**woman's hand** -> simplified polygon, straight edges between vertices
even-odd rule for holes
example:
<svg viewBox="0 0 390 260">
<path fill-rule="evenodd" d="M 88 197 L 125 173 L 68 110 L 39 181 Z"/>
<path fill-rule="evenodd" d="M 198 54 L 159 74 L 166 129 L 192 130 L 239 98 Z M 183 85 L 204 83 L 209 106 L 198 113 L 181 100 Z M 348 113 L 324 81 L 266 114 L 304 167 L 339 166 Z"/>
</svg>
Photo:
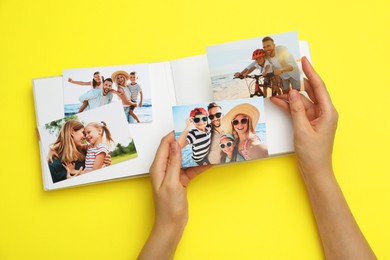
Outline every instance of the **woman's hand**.
<svg viewBox="0 0 390 260">
<path fill-rule="evenodd" d="M 181 149 L 178 143 L 174 139 L 174 134 L 172 132 L 163 138 L 158 149 L 153 163 L 150 168 L 150 173 L 153 191 L 155 207 L 155 223 L 152 232 L 149 237 L 140 254 L 139 259 L 171 259 L 179 242 L 187 222 L 188 218 L 187 186 L 192 179 L 199 174 L 211 166 L 202 166 L 191 168 L 181 169 Z"/>
<path fill-rule="evenodd" d="M 324 83 L 318 74 L 314 70 L 306 57 L 302 57 L 302 66 L 307 78 L 304 82 L 305 90 L 310 98 L 307 98 L 294 89 L 290 90 L 288 95 L 277 96 L 270 98 L 272 102 L 291 114 L 293 123 L 294 135 L 294 141 L 295 151 L 297 155 L 299 164 L 303 174 L 307 172 L 317 172 L 318 170 L 331 169 L 333 144 L 338 118 L 338 114 L 332 103 Z"/>
<path fill-rule="evenodd" d="M 111 155 L 109 154 L 107 154 L 104 159 L 103 163 L 105 164 L 103 165 L 110 166 L 112 162 L 112 160 Z"/>
<path fill-rule="evenodd" d="M 66 162 L 62 163 L 67 172 L 67 176 L 66 174 L 67 179 L 72 178 L 84 173 L 83 168 L 84 167 L 80 167 L 79 170 L 76 170 L 75 167 L 75 163 L 73 162 L 66 163 L 68 162 Z"/>
<path fill-rule="evenodd" d="M 290 90 L 289 95 L 280 98 L 272 97 L 271 101 L 290 113 L 292 117 L 294 132 L 294 144 L 301 172 L 309 197 L 323 246 L 326 259 L 377 259 L 359 228 L 351 212 L 333 173 L 332 160 L 333 143 L 337 126 L 338 114 L 332 103 L 324 83 L 305 57 L 302 60 L 302 67 L 307 77 L 304 82 L 306 91 L 310 99 L 305 97 L 295 90 Z"/>
</svg>

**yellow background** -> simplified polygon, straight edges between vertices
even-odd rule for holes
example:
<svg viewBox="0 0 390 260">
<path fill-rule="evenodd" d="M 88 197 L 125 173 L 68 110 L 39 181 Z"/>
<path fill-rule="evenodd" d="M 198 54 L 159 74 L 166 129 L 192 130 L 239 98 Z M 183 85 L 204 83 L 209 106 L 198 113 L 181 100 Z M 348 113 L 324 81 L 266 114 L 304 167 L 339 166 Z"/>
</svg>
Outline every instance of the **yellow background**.
<svg viewBox="0 0 390 260">
<path fill-rule="evenodd" d="M 22 1 L 0 0 L 0 61 L 1 124 L 0 251 L 0 259 L 135 259 L 149 233 L 153 222 L 153 207 L 149 177 L 48 192 L 43 192 L 32 90 L 32 78 L 60 75 L 65 68 L 91 67 L 162 61 L 204 54 L 205 46 L 288 31 L 298 30 L 300 39 L 310 42 L 313 63 L 326 82 L 340 117 L 333 158 L 335 172 L 353 213 L 370 244 L 380 259 L 390 259 L 390 222 L 389 117 L 390 63 L 389 4 L 384 0 L 360 1 L 289 1 L 285 0 L 275 1 L 182 1 L 102 1 Z M 182 240 L 177 250 L 176 259 L 323 259 L 323 254 L 314 220 L 294 156 L 286 156 L 261 161 L 211 169 L 194 180 L 188 189 L 190 219 Z"/>
</svg>

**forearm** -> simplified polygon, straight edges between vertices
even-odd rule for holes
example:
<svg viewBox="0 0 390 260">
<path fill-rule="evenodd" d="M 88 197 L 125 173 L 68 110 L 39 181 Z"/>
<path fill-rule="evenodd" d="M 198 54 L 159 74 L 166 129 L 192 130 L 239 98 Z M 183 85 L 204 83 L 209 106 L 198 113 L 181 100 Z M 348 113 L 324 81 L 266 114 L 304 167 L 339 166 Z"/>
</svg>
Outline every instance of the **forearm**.
<svg viewBox="0 0 390 260">
<path fill-rule="evenodd" d="M 326 259 L 376 259 L 374 254 L 359 228 L 349 208 L 335 177 L 331 166 L 313 172 L 308 172 L 301 169 L 301 173 L 305 183 L 322 242 Z"/>
<path fill-rule="evenodd" d="M 178 138 L 177 142 L 178 142 L 181 148 L 183 148 L 188 144 L 187 139 L 187 137 L 189 130 L 185 129 Z"/>
<path fill-rule="evenodd" d="M 173 259 L 175 252 L 184 231 L 185 225 L 176 225 L 176 223 L 170 226 L 168 225 L 160 225 L 156 224 L 153 229 L 146 242 L 138 258 L 139 259 L 159 259 L 163 260 L 168 259 Z"/>
<path fill-rule="evenodd" d="M 286 72 L 293 71 L 293 67 L 290 65 L 288 65 L 284 67 L 280 70 L 283 72 Z"/>
<path fill-rule="evenodd" d="M 82 86 L 88 86 L 92 85 L 91 82 L 77 81 L 72 80 L 68 82 L 71 82 L 69 83 L 76 84 Z"/>
</svg>

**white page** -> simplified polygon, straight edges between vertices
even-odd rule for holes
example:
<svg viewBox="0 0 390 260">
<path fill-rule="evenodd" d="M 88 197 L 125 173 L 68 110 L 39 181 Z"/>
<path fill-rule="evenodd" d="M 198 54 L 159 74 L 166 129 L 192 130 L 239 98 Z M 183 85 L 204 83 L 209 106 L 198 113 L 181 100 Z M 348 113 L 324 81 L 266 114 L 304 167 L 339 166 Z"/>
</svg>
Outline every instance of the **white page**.
<svg viewBox="0 0 390 260">
<path fill-rule="evenodd" d="M 41 151 L 41 155 L 44 186 L 47 190 L 77 186 L 127 177 L 143 176 L 148 172 L 161 138 L 173 129 L 172 105 L 191 104 L 205 102 L 211 102 L 213 97 L 206 55 L 201 55 L 168 62 L 154 63 L 149 64 L 151 88 L 153 104 L 153 122 L 145 124 L 133 124 L 129 126 L 137 148 L 138 157 L 129 161 L 110 166 L 113 172 L 108 175 L 97 174 L 93 176 L 88 174 L 53 184 L 46 160 L 46 155 Z M 33 80 L 35 105 L 38 126 L 49 122 L 63 117 L 64 111 L 62 84 L 62 76 L 37 79 Z M 288 115 L 270 103 L 269 99 L 265 99 L 264 105 L 267 128 L 267 140 L 270 157 L 286 154 L 293 153 L 293 137 L 291 120 Z M 300 48 L 301 54 L 307 56 L 311 61 L 308 43 L 300 40 Z"/>
</svg>

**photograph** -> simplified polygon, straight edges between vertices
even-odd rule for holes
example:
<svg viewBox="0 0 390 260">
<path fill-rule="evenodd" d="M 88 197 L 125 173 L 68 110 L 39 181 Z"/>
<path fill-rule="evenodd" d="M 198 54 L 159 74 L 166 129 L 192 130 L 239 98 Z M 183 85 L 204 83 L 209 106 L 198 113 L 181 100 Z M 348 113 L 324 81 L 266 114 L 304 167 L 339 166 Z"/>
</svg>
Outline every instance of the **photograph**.
<svg viewBox="0 0 390 260">
<path fill-rule="evenodd" d="M 109 166 L 138 157 L 134 141 L 131 135 L 126 117 L 124 116 L 122 105 L 118 102 L 111 104 L 53 121 L 39 127 L 39 132 L 44 151 L 47 156 L 47 161 L 53 183 L 62 181 L 95 171 L 110 175 Z"/>
<path fill-rule="evenodd" d="M 216 101 L 240 98 L 251 98 L 256 96 L 267 97 L 279 95 L 287 93 L 291 88 L 299 90 L 303 90 L 303 82 L 300 58 L 299 41 L 297 32 L 287 32 L 289 33 L 278 34 L 243 40 L 216 45 L 207 47 L 207 56 L 211 78 L 213 94 Z"/>
<path fill-rule="evenodd" d="M 89 68 L 71 69 L 63 70 L 64 106 L 65 117 L 93 109 L 101 106 L 115 102 L 121 102 L 127 119 L 128 123 L 147 123 L 152 122 L 152 108 L 151 91 L 149 75 L 149 68 L 148 64 L 136 64 L 130 65 L 99 67 Z"/>
<path fill-rule="evenodd" d="M 258 159 L 268 157 L 267 137 L 264 108 L 264 100 L 261 96 L 252 98 L 239 99 L 179 106 L 172 107 L 173 113 L 175 138 L 182 149 L 182 168 L 211 164 L 220 164 Z"/>
</svg>

